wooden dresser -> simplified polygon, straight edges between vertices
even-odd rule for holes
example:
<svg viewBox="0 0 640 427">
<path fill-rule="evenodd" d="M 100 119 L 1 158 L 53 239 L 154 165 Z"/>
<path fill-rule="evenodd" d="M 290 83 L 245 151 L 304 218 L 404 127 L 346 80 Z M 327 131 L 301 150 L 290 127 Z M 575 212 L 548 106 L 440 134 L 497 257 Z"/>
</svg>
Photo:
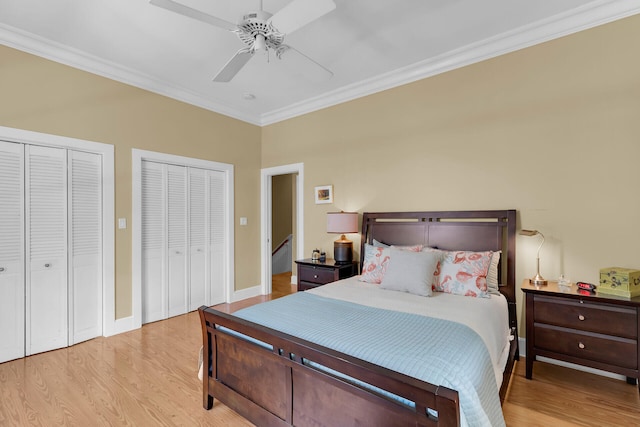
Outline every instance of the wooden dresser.
<svg viewBox="0 0 640 427">
<path fill-rule="evenodd" d="M 297 265 L 297 290 L 302 291 L 342 279 L 348 278 L 358 274 L 358 262 L 356 261 L 344 264 L 338 264 L 332 259 L 328 259 L 324 262 L 308 259 L 303 259 L 295 261 Z"/>
<path fill-rule="evenodd" d="M 560 287 L 554 282 L 537 287 L 525 280 L 521 287 L 526 299 L 526 378 L 532 379 L 533 364 L 537 356 L 541 356 L 585 366 L 624 375 L 630 384 L 635 384 L 640 377 L 640 352 L 638 334 L 640 327 L 640 298 L 629 299 L 601 294 L 581 294 L 575 284 L 569 287 Z"/>
</svg>

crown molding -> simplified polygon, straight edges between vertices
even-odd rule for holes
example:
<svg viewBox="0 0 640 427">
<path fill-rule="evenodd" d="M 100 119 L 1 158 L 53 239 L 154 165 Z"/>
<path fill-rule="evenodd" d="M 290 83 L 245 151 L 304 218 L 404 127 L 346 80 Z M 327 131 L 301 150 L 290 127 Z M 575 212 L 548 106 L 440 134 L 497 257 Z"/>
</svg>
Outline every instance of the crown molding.
<svg viewBox="0 0 640 427">
<path fill-rule="evenodd" d="M 0 23 L 0 40 L 4 45 L 85 71 L 168 97 L 255 125 L 262 126 L 272 124 L 429 77 L 488 59 L 591 28 L 640 13 L 640 4 L 634 0 L 601 0 L 591 2 L 570 12 L 557 15 L 484 40 L 479 41 L 421 62 L 386 73 L 364 81 L 342 87 L 321 95 L 260 115 L 252 115 L 209 100 L 197 94 L 140 72 L 68 47 Z"/>
<path fill-rule="evenodd" d="M 603 0 L 590 3 L 575 9 L 568 13 L 559 14 L 537 22 L 463 47 L 412 65 L 395 70 L 373 78 L 340 88 L 328 93 L 262 115 L 259 123 L 263 126 L 275 123 L 396 87 L 512 52 L 601 25 L 640 13 L 640 5 L 637 1 L 625 0 Z"/>
<path fill-rule="evenodd" d="M 176 86 L 168 82 L 140 72 L 69 47 L 4 24 L 0 24 L 0 43 L 13 48 L 78 69 L 174 99 L 252 124 L 260 125 L 260 118 L 225 106 L 211 101 L 197 94 Z"/>
</svg>

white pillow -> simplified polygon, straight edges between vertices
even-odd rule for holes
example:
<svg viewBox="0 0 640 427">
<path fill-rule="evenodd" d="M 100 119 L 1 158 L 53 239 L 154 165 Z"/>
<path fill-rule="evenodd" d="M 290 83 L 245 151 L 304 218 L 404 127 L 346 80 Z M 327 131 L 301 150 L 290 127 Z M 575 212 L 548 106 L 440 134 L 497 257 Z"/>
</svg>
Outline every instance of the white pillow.
<svg viewBox="0 0 640 427">
<path fill-rule="evenodd" d="M 378 247 L 371 245 L 365 243 L 365 250 L 361 276 L 358 280 L 370 283 L 380 284 L 385 274 L 390 256 L 390 247 Z M 414 246 L 393 246 L 397 249 L 409 251 L 420 252 L 424 246 L 420 245 L 416 245 Z"/>
<path fill-rule="evenodd" d="M 381 283 L 381 288 L 386 289 L 405 292 L 423 296 L 431 296 L 435 270 L 440 260 L 440 255 L 436 252 L 415 252 L 407 251 L 391 247 L 391 252 L 387 268 Z"/>
<path fill-rule="evenodd" d="M 500 295 L 498 277 L 498 266 L 500 259 L 501 255 L 501 251 L 494 251 L 492 255 L 489 267 L 486 278 L 487 282 L 488 293 L 493 294 Z"/>
</svg>

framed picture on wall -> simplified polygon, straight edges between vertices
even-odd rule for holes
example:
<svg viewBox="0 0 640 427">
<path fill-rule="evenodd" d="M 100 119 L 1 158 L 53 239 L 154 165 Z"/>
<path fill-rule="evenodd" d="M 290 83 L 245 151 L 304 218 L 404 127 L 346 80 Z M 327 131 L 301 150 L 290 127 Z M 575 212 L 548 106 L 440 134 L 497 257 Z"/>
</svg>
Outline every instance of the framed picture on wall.
<svg viewBox="0 0 640 427">
<path fill-rule="evenodd" d="M 315 186 L 315 204 L 328 204 L 333 203 L 333 185 L 327 185 L 325 186 Z"/>
</svg>

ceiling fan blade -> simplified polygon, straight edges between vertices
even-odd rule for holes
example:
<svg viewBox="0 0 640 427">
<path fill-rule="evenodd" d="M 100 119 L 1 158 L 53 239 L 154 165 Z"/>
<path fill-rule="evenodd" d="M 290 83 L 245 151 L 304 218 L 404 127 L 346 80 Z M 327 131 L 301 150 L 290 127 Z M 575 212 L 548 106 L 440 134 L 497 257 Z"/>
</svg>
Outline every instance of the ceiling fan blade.
<svg viewBox="0 0 640 427">
<path fill-rule="evenodd" d="M 253 55 L 248 48 L 243 48 L 236 53 L 225 65 L 218 73 L 213 79 L 213 81 L 218 82 L 229 82 L 243 67 L 251 58 Z"/>
<path fill-rule="evenodd" d="M 305 79 L 317 83 L 321 83 L 328 80 L 333 76 L 333 72 L 319 63 L 291 46 L 285 45 L 281 45 L 276 52 L 278 58 L 287 62 L 287 68 L 302 75 Z"/>
<path fill-rule="evenodd" d="M 329 12 L 333 10 L 336 6 L 333 0 L 294 0 L 285 6 L 271 17 L 270 21 L 275 29 L 284 34 L 289 34 L 317 19 Z"/>
<path fill-rule="evenodd" d="M 237 30 L 237 25 L 195 9 L 176 2 L 172 0 L 150 0 L 151 4 L 174 12 L 227 30 L 232 31 Z"/>
</svg>

